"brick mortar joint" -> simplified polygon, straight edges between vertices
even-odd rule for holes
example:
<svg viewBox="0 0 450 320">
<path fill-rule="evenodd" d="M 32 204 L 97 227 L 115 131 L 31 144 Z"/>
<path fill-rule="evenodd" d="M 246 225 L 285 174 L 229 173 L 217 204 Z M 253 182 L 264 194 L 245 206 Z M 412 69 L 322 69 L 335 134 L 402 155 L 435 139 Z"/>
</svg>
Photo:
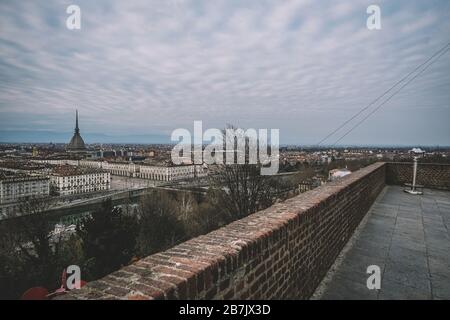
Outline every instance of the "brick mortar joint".
<svg viewBox="0 0 450 320">
<path fill-rule="evenodd" d="M 286 229 L 286 236 L 290 233 L 287 226 L 301 215 L 315 210 L 317 205 L 350 188 L 365 178 L 375 174 L 384 167 L 386 163 L 376 163 L 355 172 L 336 183 L 323 186 L 311 191 L 320 201 L 307 201 L 306 205 L 303 200 L 307 192 L 285 201 L 288 208 L 282 208 L 283 203 L 255 213 L 207 234 L 187 241 L 181 244 L 183 248 L 192 245 L 193 251 L 186 255 L 186 262 L 190 261 L 194 264 L 198 262 L 203 263 L 204 268 L 200 268 L 193 276 L 198 276 L 210 267 L 220 273 L 221 263 L 227 263 L 228 259 L 234 259 L 235 254 L 239 257 L 244 248 L 255 247 L 259 250 L 265 240 L 270 239 L 275 232 Z M 98 282 L 109 283 L 103 278 L 93 282 L 74 294 L 76 298 L 95 293 L 106 295 L 109 288 L 101 290 L 91 286 Z M 241 233 L 247 235 L 238 240 L 240 245 L 236 245 L 236 239 L 229 239 L 225 242 L 215 243 L 214 234 L 219 236 L 228 230 L 232 230 L 238 234 Z M 151 280 L 166 282 L 176 290 L 179 285 L 159 278 L 164 276 L 175 277 L 181 281 L 187 281 L 187 278 L 174 274 L 152 272 L 147 278 Z M 140 283 L 142 279 L 139 275 L 121 289 L 129 290 L 129 294 L 124 296 L 125 298 L 140 291 L 132 287 Z M 146 258 L 164 255 L 168 256 L 167 262 L 175 262 L 180 259 L 172 259 L 170 249 L 161 253 L 149 256 L 140 260 L 145 262 Z M 202 245 L 203 241 L 214 244 L 205 244 L 208 248 L 209 255 L 196 251 L 197 245 Z M 106 277 L 112 277 L 122 280 L 125 278 L 114 276 L 115 272 L 129 274 L 132 278 L 133 271 L 119 269 Z M 155 262 L 144 263 L 151 269 L 161 267 L 171 268 L 166 265 Z M 245 226 L 240 225 L 239 222 L 244 219 L 256 223 L 246 230 Z M 231 272 L 235 272 L 244 266 L 243 261 L 232 269 Z M 233 274 L 228 271 L 224 279 L 234 278 Z M 132 264 L 131 266 L 141 269 L 147 269 L 141 265 Z M 262 230 L 256 228 L 261 224 L 267 225 Z M 274 216 L 267 219 L 267 214 Z M 118 287 L 114 283 L 108 285 Z M 233 230 L 238 224 L 238 229 Z M 171 249 L 177 249 L 177 245 Z M 174 270 L 181 270 L 175 267 Z M 166 291 L 158 288 L 154 289 Z M 68 293 L 69 297 L 73 294 Z"/>
</svg>

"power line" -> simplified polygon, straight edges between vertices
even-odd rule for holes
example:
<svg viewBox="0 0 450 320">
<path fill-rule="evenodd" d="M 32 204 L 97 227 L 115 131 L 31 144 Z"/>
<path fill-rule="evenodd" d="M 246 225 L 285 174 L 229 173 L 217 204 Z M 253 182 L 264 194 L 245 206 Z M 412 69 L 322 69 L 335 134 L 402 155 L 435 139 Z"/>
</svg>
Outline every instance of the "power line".
<svg viewBox="0 0 450 320">
<path fill-rule="evenodd" d="M 345 137 L 361 124 L 378 110 L 393 97 L 405 87 L 424 72 L 426 70 L 442 56 L 450 50 L 448 47 L 445 51 L 438 55 L 438 57 L 427 65 L 404 84 L 396 91 L 373 110 L 361 120 L 357 123 L 349 130 L 337 140 L 331 145 L 334 146 Z"/>
<path fill-rule="evenodd" d="M 438 55 L 450 45 L 450 41 L 447 44 L 437 51 L 429 58 L 427 60 L 416 67 L 414 69 L 384 92 L 379 96 L 343 123 L 316 144 L 319 145 L 337 132 L 358 116 L 377 102 L 392 90 L 398 85 L 419 69 L 430 61 L 437 55 Z"/>
</svg>

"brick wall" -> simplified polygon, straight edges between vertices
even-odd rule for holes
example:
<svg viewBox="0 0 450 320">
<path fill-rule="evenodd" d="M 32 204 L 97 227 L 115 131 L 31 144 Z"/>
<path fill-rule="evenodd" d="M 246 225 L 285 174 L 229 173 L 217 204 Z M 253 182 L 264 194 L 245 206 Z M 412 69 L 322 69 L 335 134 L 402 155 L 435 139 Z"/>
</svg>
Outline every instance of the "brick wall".
<svg viewBox="0 0 450 320">
<path fill-rule="evenodd" d="M 417 184 L 424 185 L 425 187 L 439 189 L 450 190 L 450 164 L 436 164 L 420 163 L 419 161 L 417 173 Z M 387 184 L 398 185 L 402 185 L 405 183 L 412 183 L 413 175 L 413 163 L 395 162 L 387 163 L 386 174 L 386 180 Z"/>
<path fill-rule="evenodd" d="M 361 220 L 385 184 L 385 164 L 377 163 L 360 170 L 340 180 L 299 195 L 205 235 L 192 239 L 163 252 L 146 257 L 133 264 L 91 283 L 79 290 L 75 290 L 59 299 L 270 299 L 300 299 L 310 297 Z"/>
</svg>

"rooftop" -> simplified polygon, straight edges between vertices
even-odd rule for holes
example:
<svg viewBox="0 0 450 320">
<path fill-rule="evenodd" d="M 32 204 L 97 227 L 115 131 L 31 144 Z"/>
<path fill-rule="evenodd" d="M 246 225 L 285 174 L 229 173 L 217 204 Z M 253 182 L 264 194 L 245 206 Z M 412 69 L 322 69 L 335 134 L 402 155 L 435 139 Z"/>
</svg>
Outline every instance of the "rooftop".
<svg viewBox="0 0 450 320">
<path fill-rule="evenodd" d="M 0 181 L 4 182 L 14 182 L 25 181 L 42 180 L 49 179 L 45 177 L 38 175 L 31 175 L 21 172 L 15 172 L 7 170 L 1 170 L 0 168 Z"/>
<path fill-rule="evenodd" d="M 56 166 L 52 171 L 52 175 L 61 176 L 73 176 L 91 174 L 106 172 L 106 171 L 96 168 L 84 167 L 67 165 L 64 165 L 60 166 Z"/>
<path fill-rule="evenodd" d="M 8 160 L 6 161 L 0 161 L 0 167 L 3 168 L 13 169 L 24 170 L 39 170 L 52 167 L 50 165 L 42 163 L 38 163 L 29 161 L 16 161 Z"/>
<path fill-rule="evenodd" d="M 360 169 L 347 176 L 291 198 L 204 235 L 189 240 L 164 251 L 143 258 L 58 299 L 307 299 L 311 298 L 336 299 L 441 299 L 450 297 L 450 236 L 448 227 L 450 222 L 450 165 L 420 163 L 416 182 L 426 187 L 424 194 L 414 196 L 403 192 L 403 185 L 412 180 L 413 169 L 411 163 L 379 162 Z M 380 268 L 381 287 L 379 291 L 367 287 L 367 266 L 376 265 Z"/>
<path fill-rule="evenodd" d="M 386 186 L 372 207 L 367 216 L 330 271 L 322 284 L 316 292 L 315 298 L 328 299 L 450 299 L 450 191 L 445 191 L 425 189 L 424 194 L 420 196 L 416 196 L 403 192 L 403 188 L 399 186 Z M 368 276 L 366 270 L 369 265 L 376 265 L 380 267 L 382 280 L 380 290 L 368 290 L 366 283 Z"/>
</svg>

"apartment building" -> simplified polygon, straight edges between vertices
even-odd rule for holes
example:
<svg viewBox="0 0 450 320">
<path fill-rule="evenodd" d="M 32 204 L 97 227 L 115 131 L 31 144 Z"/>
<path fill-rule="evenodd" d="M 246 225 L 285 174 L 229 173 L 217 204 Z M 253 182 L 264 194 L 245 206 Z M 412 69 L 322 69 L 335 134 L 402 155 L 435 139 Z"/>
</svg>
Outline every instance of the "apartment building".
<svg viewBox="0 0 450 320">
<path fill-rule="evenodd" d="M 48 196 L 50 192 L 50 180 L 48 177 L 38 176 L 33 176 L 17 172 L 0 170 L 0 217 L 4 216 L 13 210 L 21 199 L 29 197 L 39 197 Z"/>
<path fill-rule="evenodd" d="M 208 169 L 202 165 L 181 165 L 175 166 L 138 164 L 130 162 L 112 162 L 88 160 L 65 160 L 59 159 L 57 160 L 46 159 L 42 160 L 32 160 L 36 162 L 58 165 L 65 165 L 76 166 L 82 168 L 88 168 L 106 171 L 113 175 L 132 177 L 161 181 L 170 181 L 206 177 L 208 174 Z"/>
<path fill-rule="evenodd" d="M 33 196 L 49 196 L 49 178 L 40 176 L 31 176 L 24 174 L 20 174 L 12 172 L 0 171 L 0 204 L 4 204 L 13 203 L 19 201 L 21 198 Z"/>
<path fill-rule="evenodd" d="M 55 168 L 50 175 L 50 181 L 51 185 L 59 195 L 71 195 L 92 192 L 108 190 L 110 189 L 110 173 L 104 170 L 75 166 L 63 165 Z"/>
</svg>

